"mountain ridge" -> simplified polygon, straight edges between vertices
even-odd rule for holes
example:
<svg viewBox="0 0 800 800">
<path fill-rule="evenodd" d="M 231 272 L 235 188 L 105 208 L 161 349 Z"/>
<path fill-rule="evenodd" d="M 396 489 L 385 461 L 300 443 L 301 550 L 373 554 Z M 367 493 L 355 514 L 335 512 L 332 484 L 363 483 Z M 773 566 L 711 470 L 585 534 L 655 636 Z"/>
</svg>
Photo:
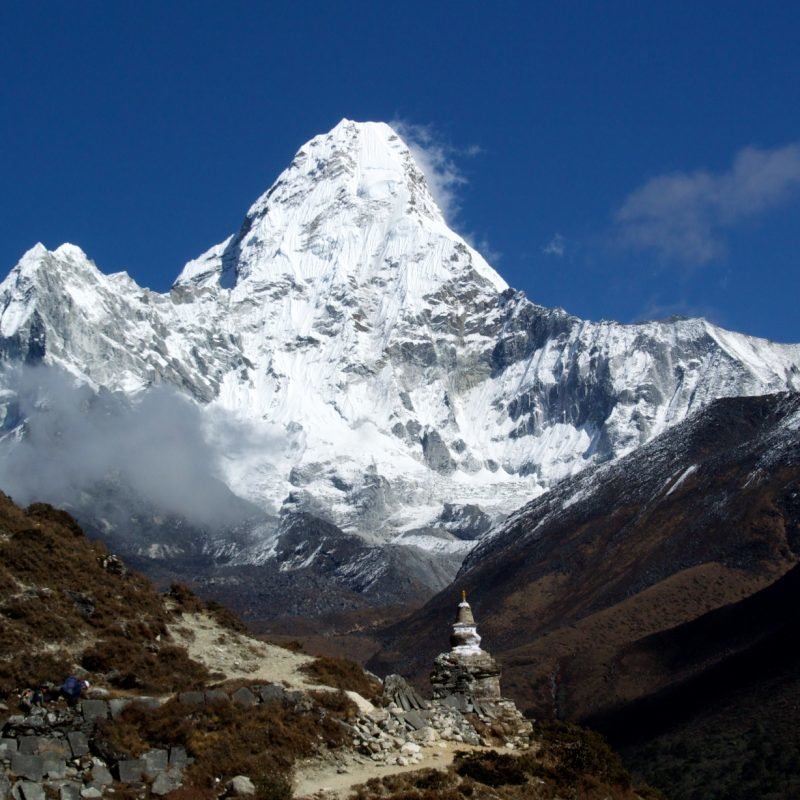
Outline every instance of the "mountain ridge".
<svg viewBox="0 0 800 800">
<path fill-rule="evenodd" d="M 722 330 L 703 320 L 627 325 L 583 321 L 561 310 L 540 307 L 512 289 L 461 237 L 448 228 L 408 148 L 386 124 L 343 121 L 329 133 L 312 139 L 248 212 L 239 231 L 185 266 L 168 294 L 140 288 L 124 272 L 105 277 L 76 246 L 31 249 L 0 286 L 0 374 L 3 445 L 15 495 L 29 491 L 14 475 L 14 453 L 26 446 L 25 422 L 39 407 L 58 404 L 43 392 L 24 407 L 18 371 L 32 365 L 62 368 L 73 379 L 134 407 L 157 387 L 170 387 L 198 409 L 195 436 L 204 442 L 209 476 L 264 513 L 249 542 L 232 555 L 240 563 L 261 564 L 282 550 L 277 545 L 293 515 L 309 515 L 377 548 L 407 548 L 409 565 L 427 554 L 450 574 L 486 527 L 585 467 L 625 455 L 718 397 L 800 389 L 800 346 L 775 344 Z M 88 524 L 78 496 L 42 498 L 68 504 Z M 165 528 L 161 545 L 172 544 Z"/>
</svg>

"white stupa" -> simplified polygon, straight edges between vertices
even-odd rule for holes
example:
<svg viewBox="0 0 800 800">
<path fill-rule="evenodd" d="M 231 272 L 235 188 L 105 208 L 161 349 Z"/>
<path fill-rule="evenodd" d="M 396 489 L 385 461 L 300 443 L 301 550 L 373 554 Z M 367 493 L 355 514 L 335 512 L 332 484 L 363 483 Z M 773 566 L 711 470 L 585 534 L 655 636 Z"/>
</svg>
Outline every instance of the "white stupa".
<svg viewBox="0 0 800 800">
<path fill-rule="evenodd" d="M 453 625 L 453 631 L 450 637 L 452 652 L 464 655 L 481 653 L 481 638 L 477 631 L 477 627 L 469 604 L 466 599 L 466 592 L 462 590 L 462 599 L 459 604 L 456 621 Z"/>
</svg>

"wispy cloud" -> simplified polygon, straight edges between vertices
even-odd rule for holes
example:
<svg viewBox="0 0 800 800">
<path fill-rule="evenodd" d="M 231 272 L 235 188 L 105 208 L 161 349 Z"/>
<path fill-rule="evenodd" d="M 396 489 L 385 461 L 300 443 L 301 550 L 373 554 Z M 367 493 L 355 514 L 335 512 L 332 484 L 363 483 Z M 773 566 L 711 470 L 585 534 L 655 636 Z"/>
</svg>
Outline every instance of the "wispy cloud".
<svg viewBox="0 0 800 800">
<path fill-rule="evenodd" d="M 477 235 L 473 233 L 463 233 L 462 235 L 466 242 L 475 250 L 482 255 L 485 260 L 491 265 L 497 265 L 502 260 L 502 253 L 493 247 L 487 236 L 483 235 Z"/>
<path fill-rule="evenodd" d="M 800 142 L 773 149 L 745 148 L 737 153 L 730 168 L 725 172 L 714 173 L 702 170 L 690 173 L 680 172 L 654 177 L 632 192 L 617 211 L 614 218 L 618 240 L 626 247 L 637 250 L 652 250 L 665 259 L 701 266 L 725 253 L 725 233 L 739 223 L 788 201 L 800 188 Z"/>
<path fill-rule="evenodd" d="M 704 318 L 715 324 L 724 325 L 724 316 L 720 310 L 714 306 L 691 303 L 684 299 L 666 303 L 654 300 L 642 307 L 633 317 L 630 322 L 665 321 L 677 318 Z"/>
<path fill-rule="evenodd" d="M 544 255 L 562 258 L 565 253 L 565 238 L 560 233 L 556 233 L 545 247 L 541 248 Z"/>
<path fill-rule="evenodd" d="M 79 508 L 83 496 L 106 484 L 118 486 L 121 494 L 139 498 L 143 511 L 151 507 L 162 513 L 182 516 L 193 524 L 215 528 L 239 523 L 246 504 L 234 496 L 224 483 L 219 452 L 230 454 L 244 447 L 253 432 L 232 423 L 221 432 L 224 451 L 211 443 L 199 408 L 169 387 L 154 387 L 132 399 L 110 392 L 96 393 L 56 367 L 34 367 L 14 369 L 2 375 L 7 396 L 14 398 L 14 407 L 25 424 L 25 435 L 0 438 L 0 486 L 20 503 L 43 501 Z"/>
<path fill-rule="evenodd" d="M 436 202 L 446 219 L 451 222 L 457 217 L 460 207 L 457 190 L 468 182 L 457 162 L 459 158 L 473 157 L 481 152 L 480 146 L 472 145 L 465 148 L 457 148 L 445 142 L 432 125 L 422 125 L 403 120 L 395 119 L 390 125 L 402 138 L 408 146 L 412 156 L 424 174 L 429 188 Z"/>
</svg>

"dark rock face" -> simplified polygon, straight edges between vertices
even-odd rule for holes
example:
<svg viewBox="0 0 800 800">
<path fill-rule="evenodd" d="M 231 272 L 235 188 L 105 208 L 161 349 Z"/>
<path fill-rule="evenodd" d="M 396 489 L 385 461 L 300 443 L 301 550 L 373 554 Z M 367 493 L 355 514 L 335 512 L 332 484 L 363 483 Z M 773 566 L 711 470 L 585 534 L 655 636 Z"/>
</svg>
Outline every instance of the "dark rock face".
<svg viewBox="0 0 800 800">
<path fill-rule="evenodd" d="M 439 523 L 457 538 L 467 540 L 477 539 L 480 535 L 488 531 L 492 524 L 492 519 L 477 504 L 465 504 L 461 505 L 446 502 L 443 507 L 443 511 L 439 518 Z"/>
<path fill-rule="evenodd" d="M 431 469 L 442 474 L 451 474 L 455 469 L 455 463 L 451 456 L 449 451 L 440 434 L 435 430 L 426 431 L 422 438 L 422 448 L 424 461 Z"/>
</svg>

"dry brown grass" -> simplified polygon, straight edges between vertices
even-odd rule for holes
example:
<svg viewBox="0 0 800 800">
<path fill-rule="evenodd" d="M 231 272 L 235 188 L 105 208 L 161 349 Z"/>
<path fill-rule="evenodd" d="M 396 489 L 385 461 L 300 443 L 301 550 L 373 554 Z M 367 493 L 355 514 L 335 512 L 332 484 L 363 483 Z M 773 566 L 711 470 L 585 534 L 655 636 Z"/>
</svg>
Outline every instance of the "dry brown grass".
<svg viewBox="0 0 800 800">
<path fill-rule="evenodd" d="M 167 629 L 168 616 L 160 596 L 144 576 L 125 569 L 118 560 L 111 559 L 103 543 L 89 541 L 70 515 L 42 503 L 21 510 L 0 492 L 0 698 L 45 680 L 60 682 L 81 659 L 96 672 L 108 671 L 113 684 L 146 687 L 151 691 L 166 691 L 195 685 L 203 678 L 205 670 L 169 643 Z"/>
<path fill-rule="evenodd" d="M 275 778 L 287 777 L 296 759 L 309 756 L 324 747 L 338 747 L 346 741 L 346 735 L 335 714 L 329 709 L 314 704 L 309 710 L 277 704 L 243 708 L 228 700 L 199 706 L 187 706 L 174 699 L 155 710 L 134 705 L 125 710 L 117 720 L 102 723 L 100 732 L 104 747 L 112 752 L 135 756 L 153 747 L 183 746 L 195 761 L 187 773 L 189 785 L 200 788 L 213 788 L 217 779 L 225 781 L 238 774 L 245 774 L 278 792 L 281 782 Z"/>
<path fill-rule="evenodd" d="M 320 657 L 299 669 L 318 683 L 342 690 L 355 691 L 370 701 L 374 701 L 381 697 L 383 689 L 380 682 L 366 674 L 361 666 L 354 662 L 347 659 L 330 657 Z"/>
</svg>

